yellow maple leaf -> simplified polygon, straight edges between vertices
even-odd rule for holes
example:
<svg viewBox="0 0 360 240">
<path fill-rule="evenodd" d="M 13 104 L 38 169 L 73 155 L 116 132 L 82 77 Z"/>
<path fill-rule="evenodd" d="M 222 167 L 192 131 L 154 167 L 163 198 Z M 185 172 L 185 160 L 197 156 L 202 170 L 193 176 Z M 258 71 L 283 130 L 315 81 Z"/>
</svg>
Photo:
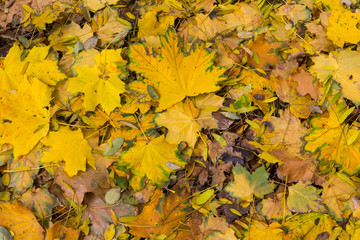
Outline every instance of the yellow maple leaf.
<svg viewBox="0 0 360 240">
<path fill-rule="evenodd" d="M 277 239 L 291 240 L 295 239 L 312 240 L 317 238 L 320 234 L 325 232 L 328 233 L 329 239 L 334 238 L 340 233 L 341 229 L 333 219 L 327 214 L 313 212 L 315 213 L 311 213 L 299 214 L 292 217 L 282 224 L 282 228 L 287 229 L 286 235 L 282 238 Z M 269 239 L 265 237 L 261 239 Z"/>
<path fill-rule="evenodd" d="M 317 76 L 320 80 L 322 82 L 326 81 L 327 77 L 331 75 L 335 81 L 341 84 L 343 96 L 353 101 L 356 105 L 360 105 L 360 75 L 358 71 L 360 67 L 360 53 L 348 49 L 338 52 L 333 52 L 328 55 L 322 55 L 312 58 L 315 64 L 309 70 L 312 74 Z"/>
<path fill-rule="evenodd" d="M 177 144 L 182 141 L 186 141 L 190 147 L 194 147 L 200 132 L 201 128 L 199 124 L 196 120 L 198 116 L 200 111 L 194 107 L 193 103 L 189 101 L 185 102 L 181 102 L 171 107 L 166 111 L 164 113 L 160 113 L 158 117 L 154 120 L 158 125 L 165 126 L 169 130 L 166 136 L 166 141 L 172 144 Z"/>
<path fill-rule="evenodd" d="M 28 82 L 25 75 L 23 80 L 19 86 L 17 91 L 8 91 L 0 90 L 0 119 L 3 124 L 0 125 L 0 144 L 5 143 L 9 143 L 13 145 L 14 149 L 14 158 L 29 153 L 39 141 L 43 137 L 48 133 L 50 117 L 49 104 L 51 96 L 51 89 L 46 85 L 35 78 L 31 82 Z"/>
<path fill-rule="evenodd" d="M 327 35 L 328 39 L 341 48 L 346 42 L 356 44 L 360 38 L 360 31 L 357 27 L 360 21 L 360 13 L 356 12 L 353 12 L 349 9 L 345 9 L 342 5 L 338 4 L 333 4 L 333 7 L 331 11 L 331 15 L 329 18 L 329 25 L 327 28 Z"/>
<path fill-rule="evenodd" d="M 4 64 L 4 69 L 0 69 L 0 88 L 6 90 L 12 90 L 17 89 L 20 82 L 22 82 L 23 76 L 25 74 L 30 78 L 34 77 L 49 85 L 56 85 L 56 83 L 68 77 L 64 73 L 60 72 L 58 68 L 57 61 L 51 60 L 46 59 L 49 52 L 50 47 L 34 47 L 28 52 L 28 56 L 23 60 L 21 60 L 23 52 L 17 45 L 14 45 L 5 59 Z"/>
<path fill-rule="evenodd" d="M 13 90 L 18 88 L 19 81 L 22 81 L 22 76 L 24 73 L 26 69 L 26 62 L 22 61 L 20 61 L 22 52 L 18 45 L 13 45 L 13 46 L 9 51 L 9 52 L 3 61 L 3 68 L 0 67 L 0 89 L 8 91 Z"/>
<path fill-rule="evenodd" d="M 350 143 L 349 140 L 352 136 L 356 136 L 358 130 L 354 127 L 351 127 L 347 124 L 339 122 L 339 114 L 336 110 L 337 109 L 329 111 L 329 116 L 314 118 L 311 120 L 312 130 L 305 138 L 307 142 L 303 149 L 312 153 L 319 152 L 319 160 L 326 161 L 334 161 L 339 164 L 341 164 L 345 172 L 352 174 L 356 173 L 360 168 L 360 157 L 359 153 L 360 149 L 360 141 L 357 139 Z"/>
<path fill-rule="evenodd" d="M 156 10 L 157 9 L 152 9 L 143 15 L 141 19 L 138 20 L 138 28 L 139 26 L 138 37 L 144 38 L 146 42 L 150 45 L 154 47 L 160 47 L 160 40 L 159 35 L 161 35 L 165 33 L 168 27 L 173 25 L 176 18 L 176 16 L 169 15 L 165 16 L 160 16 Z M 162 11 L 167 11 L 164 9 L 162 9 Z"/>
<path fill-rule="evenodd" d="M 42 14 L 37 15 L 33 15 L 31 22 L 35 27 L 39 29 L 44 30 L 46 29 L 46 24 L 49 24 L 54 22 L 58 17 L 58 16 L 62 11 L 56 9 L 52 9 L 52 7 L 48 6 L 46 6 L 41 13 Z"/>
<path fill-rule="evenodd" d="M 23 206 L 17 201 L 12 202 L 14 203 L 4 202 L 0 201 L 0 218 L 1 226 L 5 227 L 10 231 L 14 232 L 14 240 L 31 239 L 44 239 L 43 233 L 44 231 L 40 224 L 38 223 L 36 218 L 30 210 Z"/>
<path fill-rule="evenodd" d="M 75 68 L 78 74 L 78 76 L 71 78 L 67 90 L 71 92 L 85 92 L 84 103 L 85 110 L 90 111 L 94 111 L 96 106 L 100 103 L 105 112 L 109 114 L 116 107 L 120 106 L 120 98 L 119 94 L 126 91 L 124 83 L 119 78 L 120 71 L 119 67 L 124 65 L 125 62 L 120 55 L 121 51 L 120 49 L 116 50 L 103 50 L 100 54 L 95 57 L 96 66 L 92 67 L 85 65 Z"/>
<path fill-rule="evenodd" d="M 196 96 L 203 93 L 214 92 L 221 88 L 216 84 L 220 81 L 225 80 L 224 73 L 224 69 L 214 66 L 214 61 L 215 52 L 208 52 L 203 44 L 195 46 L 197 47 L 187 55 L 183 53 L 177 36 L 173 31 L 168 31 L 161 39 L 162 48 L 159 54 L 147 44 L 136 44 L 131 46 L 129 50 L 130 64 L 130 69 L 141 74 L 147 79 L 148 83 L 154 87 L 160 95 L 159 104 L 157 111 L 161 111 L 168 108 L 184 99 L 187 96 Z"/>
<path fill-rule="evenodd" d="M 119 1 L 115 0 L 86 0 L 83 2 L 84 6 L 88 7 L 90 11 L 94 12 L 102 8 L 103 8 L 108 5 L 112 5 L 117 3 Z"/>
<path fill-rule="evenodd" d="M 322 197 L 323 201 L 327 206 L 330 212 L 335 218 L 335 220 L 340 221 L 349 216 L 345 215 L 346 210 L 354 211 L 353 201 L 350 199 L 355 195 L 357 195 L 354 185 L 348 177 L 342 174 L 338 173 L 331 177 L 328 181 L 326 181 L 322 184 L 323 188 Z"/>
<path fill-rule="evenodd" d="M 140 175 L 148 178 L 152 184 L 157 185 L 162 185 L 168 178 L 173 169 L 168 166 L 177 166 L 179 169 L 185 166 L 185 162 L 179 158 L 177 150 L 178 150 L 177 146 L 165 142 L 164 136 L 162 136 L 157 138 L 153 139 L 149 142 L 143 141 L 137 141 L 136 145 L 126 152 L 122 153 L 121 157 L 118 163 L 119 166 L 125 166 L 130 169 L 139 173 Z"/>
<path fill-rule="evenodd" d="M 83 44 L 89 38 L 93 36 L 93 32 L 91 28 L 88 24 L 84 24 L 82 28 L 79 25 L 72 21 L 70 24 L 66 25 L 62 25 L 55 30 L 48 38 L 50 42 L 50 46 L 54 48 L 55 51 L 69 51 L 68 47 L 73 46 L 74 46 L 77 41 L 81 41 Z"/>
<path fill-rule="evenodd" d="M 255 240 L 261 240 L 265 239 L 270 240 L 278 240 L 283 238 L 284 237 L 284 233 L 282 229 L 280 228 L 281 226 L 278 222 L 274 222 L 269 225 L 263 222 L 254 219 L 254 220 L 251 221 L 250 227 L 246 233 L 244 239 Z"/>
<path fill-rule="evenodd" d="M 55 86 L 58 82 L 67 78 L 67 76 L 59 70 L 57 61 L 51 60 L 46 59 L 49 52 L 50 47 L 48 46 L 46 47 L 35 47 L 30 50 L 29 54 L 24 61 L 28 63 L 26 73 L 30 77 L 34 77 L 49 85 Z"/>
<path fill-rule="evenodd" d="M 67 172 L 70 177 L 77 175 L 78 171 L 86 171 L 86 162 L 95 169 L 95 159 L 91 152 L 92 150 L 88 142 L 83 137 L 82 130 L 72 131 L 67 127 L 60 127 L 59 131 L 55 132 L 50 132 L 48 136 L 41 140 L 42 143 L 52 148 L 48 151 L 45 151 L 43 156 L 41 160 L 46 163 L 50 162 L 57 163 L 65 160 L 65 166 L 64 170 Z"/>
</svg>

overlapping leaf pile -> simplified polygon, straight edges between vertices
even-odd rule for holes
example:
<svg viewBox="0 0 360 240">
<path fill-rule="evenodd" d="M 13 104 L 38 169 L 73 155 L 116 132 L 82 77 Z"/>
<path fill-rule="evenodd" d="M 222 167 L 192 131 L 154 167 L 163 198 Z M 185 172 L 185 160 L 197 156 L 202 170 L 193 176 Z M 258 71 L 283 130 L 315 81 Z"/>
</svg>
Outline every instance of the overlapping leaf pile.
<svg viewBox="0 0 360 240">
<path fill-rule="evenodd" d="M 360 148 L 359 130 L 360 76 L 360 53 L 358 48 L 360 15 L 357 2 L 316 0 L 279 2 L 275 1 L 155 0 L 131 1 L 127 0 L 47 1 L 26 0 L 2 2 L 0 6 L 0 41 L 4 57 L 0 61 L 0 236 L 6 239 L 239 239 L 360 239 L 360 196 L 359 192 Z"/>
</svg>

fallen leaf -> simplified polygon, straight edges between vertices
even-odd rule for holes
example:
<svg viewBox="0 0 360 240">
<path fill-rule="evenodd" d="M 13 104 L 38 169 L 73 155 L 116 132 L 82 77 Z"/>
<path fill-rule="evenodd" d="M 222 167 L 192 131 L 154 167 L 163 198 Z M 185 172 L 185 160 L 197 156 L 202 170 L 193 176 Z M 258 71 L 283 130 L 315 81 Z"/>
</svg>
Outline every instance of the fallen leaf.
<svg viewBox="0 0 360 240">
<path fill-rule="evenodd" d="M 145 44 L 132 45 L 129 50 L 130 64 L 130 69 L 141 74 L 147 79 L 148 83 L 154 87 L 158 92 L 160 96 L 159 105 L 157 111 L 161 111 L 170 107 L 183 99 L 187 96 L 196 96 L 203 93 L 212 92 L 219 89 L 217 83 L 225 79 L 223 75 L 224 70 L 218 67 L 214 67 L 208 68 L 213 65 L 214 53 L 210 53 L 201 45 L 197 46 L 195 50 L 186 55 L 182 52 L 178 42 L 179 40 L 175 33 L 168 31 L 166 35 L 161 38 L 162 48 L 161 53 L 156 56 L 156 51 Z"/>
<path fill-rule="evenodd" d="M 149 203 L 145 205 L 137 220 L 126 223 L 131 226 L 129 232 L 135 236 L 141 237 L 145 237 L 158 236 L 162 234 L 168 235 L 181 224 L 189 213 L 187 209 L 189 203 L 185 200 L 188 195 L 185 190 L 178 188 L 175 193 L 170 193 L 167 195 L 164 194 L 161 189 L 156 189 Z M 149 226 L 146 228 L 141 226 Z"/>
<path fill-rule="evenodd" d="M 44 221 L 44 220 L 47 222 L 51 216 L 52 210 L 57 204 L 57 200 L 54 195 L 53 195 L 45 188 L 39 188 L 34 191 L 29 190 L 23 194 L 19 200 L 22 204 L 33 212 Z"/>
<path fill-rule="evenodd" d="M 250 57 L 248 60 L 249 65 L 255 68 L 266 69 L 270 68 L 269 67 L 269 66 L 273 66 L 282 63 L 283 61 L 281 57 L 278 53 L 278 49 L 280 49 L 283 43 L 279 42 L 270 42 L 270 43 L 265 39 L 265 35 L 260 35 L 262 36 L 257 37 L 255 41 L 250 41 L 247 45 L 247 46 L 253 53 L 257 55 L 259 59 L 259 63 L 258 63 L 254 60 L 254 56 Z"/>
<path fill-rule="evenodd" d="M 317 239 L 318 236 L 324 232 L 329 233 L 329 237 L 336 235 L 339 227 L 333 219 L 329 215 L 321 213 L 304 213 L 306 214 L 301 214 L 294 216 L 281 225 L 287 230 L 287 234 L 282 238 L 286 240 L 299 239 L 310 240 Z"/>
<path fill-rule="evenodd" d="M 39 153 L 36 149 L 27 154 L 11 160 L 9 160 L 9 169 L 16 171 L 10 173 L 10 182 L 9 186 L 14 188 L 16 193 L 22 193 L 33 185 L 35 178 L 39 171 L 39 167 L 41 164 Z"/>
<path fill-rule="evenodd" d="M 79 237 L 80 233 L 80 229 L 76 230 L 71 228 L 66 227 L 63 225 L 63 221 L 57 221 L 48 229 L 46 231 L 46 239 L 49 240 L 53 240 L 60 239 L 60 237 L 69 240 L 77 240 Z"/>
<path fill-rule="evenodd" d="M 337 52 L 332 52 L 328 55 L 322 55 L 312 58 L 315 64 L 309 70 L 309 72 L 318 77 L 321 82 L 324 82 L 328 76 L 332 76 L 334 80 L 340 84 L 342 91 L 342 95 L 352 101 L 357 105 L 360 103 L 360 76 L 357 70 L 360 66 L 359 62 L 360 60 L 360 53 L 348 49 Z"/>
<path fill-rule="evenodd" d="M 251 202 L 254 196 L 261 198 L 266 194 L 271 192 L 274 188 L 274 185 L 268 182 L 268 175 L 264 167 L 259 168 L 251 175 L 243 166 L 239 165 L 233 168 L 234 182 L 230 182 L 225 188 L 224 190 L 228 192 L 233 196 L 244 201 Z"/>
<path fill-rule="evenodd" d="M 79 76 L 70 79 L 67 91 L 74 92 L 85 92 L 84 103 L 85 110 L 93 112 L 99 103 L 108 115 L 110 112 L 120 105 L 120 98 L 119 94 L 126 91 L 124 83 L 118 78 L 121 70 L 117 68 L 126 63 L 120 55 L 121 51 L 120 49 L 116 50 L 103 50 L 99 55 L 95 56 L 96 67 L 91 67 L 84 65 L 75 68 Z"/>
<path fill-rule="evenodd" d="M 340 221 L 348 217 L 346 214 L 347 210 L 354 211 L 354 206 L 351 200 L 352 196 L 358 194 L 355 192 L 353 183 L 350 180 L 346 181 L 347 177 L 339 173 L 333 176 L 327 181 L 322 184 L 323 188 L 322 196 L 321 196 L 324 202 L 327 206 L 331 215 L 333 215 L 336 220 Z"/>
<path fill-rule="evenodd" d="M 357 133 L 358 130 L 344 123 L 339 123 L 339 113 L 337 109 L 333 109 L 329 112 L 329 116 L 317 117 L 311 120 L 312 131 L 304 138 L 307 143 L 306 143 L 303 150 L 313 153 L 318 150 L 319 154 L 319 158 L 320 162 L 327 161 L 334 161 L 342 165 L 344 171 L 350 174 L 356 173 L 359 168 L 360 159 L 357 153 L 360 148 L 360 141 L 355 139 L 355 140 L 352 144 L 348 144 L 348 139 L 352 136 Z"/>
<path fill-rule="evenodd" d="M 109 174 L 107 169 L 114 161 L 114 159 L 109 159 L 103 156 L 95 155 L 96 159 L 95 166 L 96 166 L 96 170 L 92 168 L 88 168 L 86 172 L 81 172 L 76 175 L 77 176 L 69 177 L 61 168 L 57 168 L 57 171 L 55 172 L 53 184 L 56 184 L 60 186 L 64 194 L 67 198 L 71 199 L 79 205 L 83 202 L 85 193 L 93 193 L 99 196 L 99 197 L 103 197 L 106 191 L 111 187 L 108 176 Z M 69 189 L 68 185 L 69 186 L 73 189 Z"/>
<path fill-rule="evenodd" d="M 251 221 L 250 228 L 246 231 L 245 235 L 245 239 L 257 240 L 264 239 L 274 240 L 283 239 L 284 237 L 284 233 L 282 229 L 280 228 L 280 224 L 276 222 L 274 222 L 269 225 L 263 222 L 254 219 L 254 220 Z"/>
<path fill-rule="evenodd" d="M 136 172 L 140 173 L 142 177 L 147 177 L 150 182 L 155 185 L 160 185 L 167 181 L 171 172 L 174 171 L 168 167 L 170 162 L 176 165 L 180 168 L 184 167 L 185 163 L 183 160 L 179 159 L 179 156 L 177 152 L 178 149 L 176 145 L 166 143 L 164 137 L 162 136 L 157 138 L 153 139 L 149 142 L 143 141 L 138 141 L 134 147 L 127 151 L 122 154 L 118 163 L 119 166 L 125 166 L 129 169 Z"/>
<path fill-rule="evenodd" d="M 285 149 L 273 149 L 270 153 L 278 158 L 283 164 L 277 169 L 277 174 L 279 178 L 290 183 L 295 182 L 302 180 L 308 180 L 314 182 L 317 175 L 316 170 L 317 162 L 315 158 L 306 154 L 299 153 L 295 154 Z"/>
<path fill-rule="evenodd" d="M 125 216 L 134 216 L 135 212 L 134 207 L 128 204 L 121 202 L 111 207 L 98 197 L 93 194 L 86 197 L 85 203 L 87 207 L 84 211 L 82 217 L 83 220 L 89 218 L 91 222 L 90 230 L 93 235 L 101 237 L 103 236 L 105 231 L 109 225 L 113 223 L 112 220 L 110 211 L 113 210 L 118 218 Z"/>
<path fill-rule="evenodd" d="M 276 219 L 276 220 L 280 220 L 287 216 L 291 215 L 291 213 L 286 206 L 286 204 L 285 197 L 283 192 L 279 193 L 276 193 L 274 197 L 275 198 L 269 198 L 263 199 L 260 206 L 261 206 L 261 214 L 265 216 L 267 220 Z"/>
<path fill-rule="evenodd" d="M 353 12 L 349 9 L 343 8 L 343 6 L 339 4 L 334 4 L 331 12 L 331 16 L 329 18 L 329 25 L 327 28 L 327 35 L 328 39 L 341 48 L 346 42 L 356 44 L 360 36 L 360 30 L 356 27 L 360 20 L 360 13 L 356 12 Z"/>
<path fill-rule="evenodd" d="M 51 162 L 56 163 L 61 161 L 65 161 L 65 167 L 64 169 L 70 177 L 77 175 L 79 171 L 86 171 L 86 163 L 95 168 L 95 159 L 91 152 L 91 148 L 88 143 L 83 137 L 81 130 L 73 131 L 66 127 L 62 127 L 56 132 L 50 132 L 48 136 L 42 140 L 42 143 L 52 148 L 48 151 L 45 151 L 41 161 L 47 163 Z"/>
<path fill-rule="evenodd" d="M 314 77 L 307 72 L 303 69 L 300 69 L 298 73 L 293 74 L 292 77 L 293 81 L 297 82 L 298 83 L 296 87 L 296 89 L 300 95 L 304 96 L 308 94 L 315 100 L 319 99 L 321 95 L 320 89 L 320 85 L 318 81 L 314 82 Z"/>
<path fill-rule="evenodd" d="M 310 182 L 304 181 L 299 181 L 298 183 L 292 186 L 288 186 L 289 192 L 289 194 L 287 200 L 287 205 L 289 209 L 293 212 L 299 212 L 301 213 L 313 211 L 316 212 L 326 212 L 326 210 L 323 204 L 322 203 L 321 197 L 317 194 L 317 189 L 313 186 L 310 185 Z"/>
<path fill-rule="evenodd" d="M 34 78 L 29 82 L 26 78 L 21 82 L 17 91 L 7 92 L 9 91 L 0 90 L 0 110 L 1 114 L 0 119 L 3 124 L 0 125 L 0 144 L 7 143 L 12 144 L 14 148 L 14 156 L 15 158 L 30 152 L 34 147 L 49 131 L 50 113 L 49 108 L 51 93 L 51 89 L 47 87 L 48 86 Z"/>
<path fill-rule="evenodd" d="M 26 62 L 24 61 L 20 61 L 21 57 L 22 51 L 18 45 L 14 44 L 11 48 L 3 61 L 2 67 L 0 67 L 0 89 L 3 90 L 8 91 L 16 89 L 18 89 L 19 85 L 22 81 L 23 75 L 26 69 Z"/>
<path fill-rule="evenodd" d="M 166 141 L 172 144 L 178 144 L 182 141 L 186 141 L 190 147 L 194 147 L 199 135 L 201 128 L 199 124 L 196 120 L 199 115 L 199 109 L 195 108 L 193 103 L 189 101 L 178 103 L 171 107 L 165 112 L 160 114 L 155 120 L 156 123 L 161 126 L 165 126 L 168 130 L 166 137 Z"/>
<path fill-rule="evenodd" d="M 43 236 L 44 231 L 31 211 L 27 208 L 21 205 L 20 205 L 18 201 L 14 201 L 13 203 L 5 202 L 0 201 L 0 219 L 1 225 L 5 227 L 14 233 L 14 240 L 31 239 L 40 239 L 38 240 L 44 239 L 44 234 Z"/>
</svg>

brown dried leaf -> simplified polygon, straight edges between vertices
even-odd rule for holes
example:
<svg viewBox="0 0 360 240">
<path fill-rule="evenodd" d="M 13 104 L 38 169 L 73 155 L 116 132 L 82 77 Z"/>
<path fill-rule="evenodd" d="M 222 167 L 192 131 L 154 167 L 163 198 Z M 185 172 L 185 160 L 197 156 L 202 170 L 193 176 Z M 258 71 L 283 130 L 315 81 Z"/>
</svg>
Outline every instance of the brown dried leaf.
<svg viewBox="0 0 360 240">
<path fill-rule="evenodd" d="M 280 166 L 277 171 L 277 174 L 279 178 L 285 181 L 287 178 L 287 182 L 296 182 L 302 180 L 308 180 L 314 183 L 316 176 L 316 170 L 317 162 L 315 157 L 304 154 L 299 153 L 297 154 L 293 154 L 289 151 L 285 149 L 275 149 L 269 153 L 271 153 L 284 163 Z"/>
<path fill-rule="evenodd" d="M 81 172 L 76 176 L 70 178 L 62 169 L 58 168 L 55 174 L 53 184 L 56 184 L 60 186 L 64 193 L 68 198 L 73 199 L 73 195 L 75 191 L 75 197 L 74 201 L 80 205 L 84 199 L 84 193 L 91 192 L 100 196 L 104 196 L 107 190 L 111 187 L 108 181 L 108 173 L 107 169 L 115 159 L 109 159 L 105 157 L 95 155 L 97 160 L 95 164 L 96 170 L 88 168 L 86 172 Z M 61 183 L 64 182 L 73 189 L 69 189 L 65 184 Z"/>
<path fill-rule="evenodd" d="M 297 82 L 298 84 L 296 87 L 296 89 L 300 95 L 304 96 L 309 93 L 311 97 L 315 100 L 319 99 L 321 95 L 320 89 L 320 83 L 317 81 L 313 84 L 314 77 L 303 69 L 300 69 L 298 73 L 293 74 L 292 77 L 293 81 Z"/>
<path fill-rule="evenodd" d="M 118 218 L 125 216 L 135 216 L 135 211 L 133 206 L 123 203 L 122 202 L 111 207 L 105 203 L 102 199 L 98 197 L 94 194 L 88 194 L 85 199 L 85 203 L 87 207 L 84 211 L 82 217 L 83 220 L 90 218 L 91 223 L 90 230 L 92 234 L 98 236 L 102 236 L 107 228 L 112 222 L 110 210 L 113 210 Z"/>
</svg>

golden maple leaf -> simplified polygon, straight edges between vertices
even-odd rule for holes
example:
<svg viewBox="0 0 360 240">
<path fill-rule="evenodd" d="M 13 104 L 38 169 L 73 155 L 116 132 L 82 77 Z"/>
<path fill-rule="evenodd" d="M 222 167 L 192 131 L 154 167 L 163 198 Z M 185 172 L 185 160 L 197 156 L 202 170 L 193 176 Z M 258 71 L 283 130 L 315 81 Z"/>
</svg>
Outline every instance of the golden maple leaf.
<svg viewBox="0 0 360 240">
<path fill-rule="evenodd" d="M 178 150 L 177 146 L 165 142 L 164 136 L 160 136 L 160 137 L 153 139 L 149 142 L 143 141 L 138 141 L 134 147 L 122 154 L 120 159 L 118 163 L 119 166 L 126 166 L 127 168 L 137 172 L 142 176 L 148 178 L 152 184 L 157 185 L 162 185 L 168 178 L 173 169 L 169 167 L 173 166 L 177 166 L 179 169 L 185 166 L 185 162 L 178 158 Z"/>
<path fill-rule="evenodd" d="M 0 90 L 0 119 L 3 124 L 0 125 L 0 144 L 5 143 L 9 143 L 13 145 L 14 149 L 14 158 L 29 153 L 39 141 L 42 138 L 48 133 L 50 117 L 49 105 L 51 94 L 51 89 L 46 85 L 34 77 L 30 83 L 25 75 L 23 80 L 18 87 L 18 91 L 8 91 Z"/>
<path fill-rule="evenodd" d="M 92 67 L 85 65 L 75 68 L 78 73 L 78 77 L 71 78 L 67 90 L 71 92 L 85 92 L 84 103 L 85 110 L 90 111 L 94 111 L 96 106 L 100 103 L 105 112 L 109 114 L 116 107 L 120 106 L 120 98 L 119 94 L 126 91 L 124 83 L 119 79 L 120 71 L 119 66 L 125 65 L 126 61 L 122 59 L 120 49 L 116 50 L 103 50 L 100 54 L 95 57 L 96 66 Z"/>
<path fill-rule="evenodd" d="M 177 144 L 182 141 L 186 141 L 190 146 L 190 147 L 194 147 L 198 137 L 201 128 L 199 124 L 196 120 L 198 116 L 200 111 L 194 106 L 192 102 L 188 101 L 178 103 L 170 108 L 166 112 L 158 114 L 160 115 L 154 120 L 158 125 L 165 126 L 169 130 L 166 137 L 167 142 L 173 144 Z"/>
<path fill-rule="evenodd" d="M 51 60 L 46 59 L 49 52 L 50 47 L 48 46 L 46 47 L 35 47 L 30 50 L 29 54 L 24 61 L 28 63 L 26 73 L 30 77 L 34 77 L 49 85 L 53 86 L 57 84 L 58 82 L 67 78 L 65 74 L 59 71 L 57 61 Z"/>
<path fill-rule="evenodd" d="M 60 127 L 59 131 L 55 132 L 50 132 L 48 136 L 41 141 L 44 144 L 51 147 L 50 151 L 45 151 L 42 158 L 42 162 L 50 162 L 57 163 L 63 160 L 65 161 L 65 166 L 64 170 L 67 172 L 70 177 L 77 175 L 77 171 L 86 171 L 86 162 L 95 169 L 95 159 L 91 152 L 92 150 L 88 142 L 83 137 L 82 130 L 72 131 L 67 127 Z"/>
<path fill-rule="evenodd" d="M 26 62 L 20 61 L 22 52 L 19 47 L 18 45 L 13 45 L 13 46 L 9 51 L 3 62 L 3 68 L 0 67 L 0 89 L 8 91 L 13 90 L 18 88 L 19 80 L 22 81 L 22 76 L 24 73 L 26 69 Z"/>
<path fill-rule="evenodd" d="M 148 84 L 152 85 L 158 92 L 160 96 L 159 105 L 157 111 L 161 111 L 170 107 L 179 102 L 188 96 L 196 96 L 203 93 L 214 92 L 221 88 L 216 84 L 220 81 L 225 80 L 224 73 L 224 69 L 214 66 L 214 60 L 215 52 L 210 52 L 206 50 L 204 45 L 197 45 L 194 50 L 187 54 L 183 53 L 177 35 L 169 30 L 161 40 L 162 47 L 159 54 L 147 44 L 136 44 L 131 46 L 129 50 L 130 64 L 130 69 L 143 75 L 147 80 Z"/>
<path fill-rule="evenodd" d="M 269 225 L 263 222 L 261 222 L 257 220 L 252 220 L 250 226 L 250 227 L 246 233 L 244 239 L 255 240 L 263 239 L 272 240 L 276 240 L 283 239 L 284 235 L 284 231 L 280 228 L 281 226 L 278 222 L 274 222 Z"/>
<path fill-rule="evenodd" d="M 346 214 L 347 210 L 351 210 L 352 213 L 355 209 L 354 208 L 354 202 L 350 199 L 354 196 L 358 194 L 355 189 L 356 184 L 354 184 L 345 174 L 337 173 L 331 177 L 328 181 L 325 181 L 322 185 L 323 189 L 322 196 L 323 201 L 327 206 L 330 212 L 335 218 L 335 220 L 340 221 L 348 217 Z"/>
<path fill-rule="evenodd" d="M 31 211 L 27 208 L 21 205 L 17 200 L 12 203 L 0 201 L 0 218 L 1 226 L 5 227 L 14 233 L 14 240 L 29 239 L 44 239 L 43 233 L 44 231 L 40 224 L 38 223 L 36 218 Z"/>
<path fill-rule="evenodd" d="M 358 131 L 355 127 L 351 127 L 347 124 L 339 122 L 339 118 L 340 112 L 339 114 L 336 109 L 330 111 L 328 117 L 320 117 L 311 119 L 312 131 L 304 138 L 307 142 L 303 149 L 312 153 L 319 152 L 319 160 L 326 161 L 334 161 L 339 164 L 341 164 L 345 172 L 349 174 L 355 174 L 360 168 L 360 157 L 359 153 L 360 149 L 360 141 L 357 139 Z M 350 142 L 351 139 L 355 141 Z M 355 136 L 355 139 L 352 138 Z"/>
<path fill-rule="evenodd" d="M 332 7 L 331 15 L 329 18 L 329 25 L 327 28 L 327 35 L 328 39 L 338 46 L 342 47 L 347 42 L 355 44 L 359 41 L 360 37 L 360 30 L 358 29 L 358 25 L 360 21 L 360 13 L 356 12 L 353 12 L 349 9 L 345 9 L 340 3 L 334 2 L 335 4 L 332 3 Z"/>
<path fill-rule="evenodd" d="M 288 229 L 287 234 L 282 238 L 276 238 L 278 239 L 291 240 L 296 239 L 300 239 L 309 240 L 316 239 L 320 234 L 324 232 L 328 233 L 328 236 L 332 237 L 337 235 L 341 230 L 337 224 L 329 215 L 321 213 L 312 212 L 312 213 L 299 214 L 289 219 L 281 225 L 286 229 Z M 268 239 L 267 237 L 262 239 Z"/>
<path fill-rule="evenodd" d="M 343 96 L 353 101 L 356 105 L 360 105 L 360 75 L 358 71 L 360 67 L 360 53 L 348 49 L 337 52 L 333 52 L 328 55 L 322 55 L 312 58 L 315 64 L 310 68 L 309 72 L 317 76 L 320 80 L 322 82 L 326 81 L 330 75 L 332 76 L 335 81 L 341 84 Z"/>
</svg>

